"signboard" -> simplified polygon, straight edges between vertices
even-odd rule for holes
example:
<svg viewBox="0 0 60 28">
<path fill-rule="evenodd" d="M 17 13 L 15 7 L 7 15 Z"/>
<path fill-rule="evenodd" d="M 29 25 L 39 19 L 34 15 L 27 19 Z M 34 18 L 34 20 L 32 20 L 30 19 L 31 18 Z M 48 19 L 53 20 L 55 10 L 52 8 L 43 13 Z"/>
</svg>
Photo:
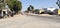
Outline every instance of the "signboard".
<svg viewBox="0 0 60 28">
<path fill-rule="evenodd" d="M 60 9 L 58 9 L 58 14 L 60 14 Z"/>
</svg>

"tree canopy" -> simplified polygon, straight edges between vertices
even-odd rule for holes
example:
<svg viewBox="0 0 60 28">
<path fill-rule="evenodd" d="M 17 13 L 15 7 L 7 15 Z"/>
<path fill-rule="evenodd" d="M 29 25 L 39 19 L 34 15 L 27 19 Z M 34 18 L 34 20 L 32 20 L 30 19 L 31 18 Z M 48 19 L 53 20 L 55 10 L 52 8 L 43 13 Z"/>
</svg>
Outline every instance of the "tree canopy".
<svg viewBox="0 0 60 28">
<path fill-rule="evenodd" d="M 16 11 L 17 9 L 17 11 L 21 11 L 22 7 L 22 3 L 20 1 L 16 0 L 6 0 L 6 2 L 11 10 L 12 10 Z M 14 7 L 16 6 L 14 6 L 15 4 L 18 8 L 15 10 Z"/>
<path fill-rule="evenodd" d="M 0 0 L 0 10 L 4 5 L 4 1 L 2 0 Z"/>
<path fill-rule="evenodd" d="M 34 8 L 31 4 L 27 9 L 27 11 L 29 11 L 33 12 Z"/>
</svg>

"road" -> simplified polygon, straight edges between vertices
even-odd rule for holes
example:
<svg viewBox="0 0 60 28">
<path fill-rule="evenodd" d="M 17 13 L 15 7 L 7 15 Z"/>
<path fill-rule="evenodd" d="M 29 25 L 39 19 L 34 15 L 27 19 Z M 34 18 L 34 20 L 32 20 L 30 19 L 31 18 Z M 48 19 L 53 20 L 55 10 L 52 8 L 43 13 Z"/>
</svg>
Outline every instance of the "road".
<svg viewBox="0 0 60 28">
<path fill-rule="evenodd" d="M 17 15 L 17 16 L 4 19 L 0 19 L 0 28 L 60 28 L 60 17 L 58 16 L 37 16 L 29 15 L 31 16 L 21 15 Z"/>
</svg>

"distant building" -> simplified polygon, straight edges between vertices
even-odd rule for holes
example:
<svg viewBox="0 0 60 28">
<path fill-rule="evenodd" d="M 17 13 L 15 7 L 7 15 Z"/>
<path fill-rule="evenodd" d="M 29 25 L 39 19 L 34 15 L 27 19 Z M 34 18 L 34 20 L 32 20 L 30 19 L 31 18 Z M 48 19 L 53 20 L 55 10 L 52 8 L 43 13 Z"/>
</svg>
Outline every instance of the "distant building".
<svg viewBox="0 0 60 28">
<path fill-rule="evenodd" d="M 39 9 L 35 9 L 34 12 L 35 14 L 39 14 Z"/>
<path fill-rule="evenodd" d="M 51 7 L 49 8 L 41 8 L 40 10 L 40 14 L 52 14 L 50 15 L 54 14 L 57 15 L 58 11 L 57 13 L 58 9 Z"/>
<path fill-rule="evenodd" d="M 58 13 L 58 9 L 56 9 L 53 11 L 54 15 L 57 15 Z"/>
<path fill-rule="evenodd" d="M 35 9 L 35 13 L 41 14 L 45 14 L 56 15 L 58 14 L 58 9 L 57 8 L 49 7 L 51 8 L 47 8 Z"/>
<path fill-rule="evenodd" d="M 41 8 L 40 10 L 40 14 L 46 14 L 47 12 L 47 8 Z"/>
<path fill-rule="evenodd" d="M 58 9 L 56 8 L 51 7 L 46 9 L 49 10 L 47 12 L 51 13 L 49 14 L 57 15 L 58 11 L 57 13 Z"/>
<path fill-rule="evenodd" d="M 57 8 L 49 7 L 51 8 L 47 8 L 47 10 L 50 10 L 52 12 Z"/>
</svg>

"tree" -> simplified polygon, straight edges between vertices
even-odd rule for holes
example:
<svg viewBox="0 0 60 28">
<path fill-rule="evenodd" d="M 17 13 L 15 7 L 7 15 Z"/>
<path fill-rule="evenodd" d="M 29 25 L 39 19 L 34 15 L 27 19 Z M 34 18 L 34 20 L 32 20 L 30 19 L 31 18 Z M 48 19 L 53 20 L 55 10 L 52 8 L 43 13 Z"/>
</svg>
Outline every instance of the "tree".
<svg viewBox="0 0 60 28">
<path fill-rule="evenodd" d="M 22 7 L 22 3 L 20 1 L 16 0 L 6 0 L 6 2 L 11 10 L 14 10 L 16 13 L 16 9 L 18 12 L 21 11 Z M 14 9 L 17 5 L 18 8 Z M 16 5 L 16 6 L 15 7 L 15 5 Z"/>
<path fill-rule="evenodd" d="M 31 4 L 27 9 L 28 13 L 29 11 L 32 12 L 34 11 L 34 8 Z"/>
<path fill-rule="evenodd" d="M 4 7 L 3 6 L 3 2 L 2 5 L 0 2 L 0 8 Z"/>
<path fill-rule="evenodd" d="M 4 5 L 4 0 L 0 0 L 0 10 Z"/>
</svg>

